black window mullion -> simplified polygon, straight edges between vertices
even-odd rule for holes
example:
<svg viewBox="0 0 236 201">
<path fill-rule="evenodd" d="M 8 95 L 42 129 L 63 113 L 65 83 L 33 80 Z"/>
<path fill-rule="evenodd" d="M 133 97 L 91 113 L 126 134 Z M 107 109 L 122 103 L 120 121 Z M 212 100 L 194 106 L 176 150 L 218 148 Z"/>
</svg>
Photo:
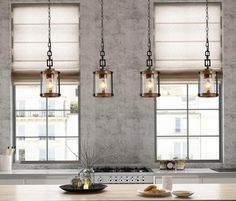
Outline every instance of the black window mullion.
<svg viewBox="0 0 236 201">
<path fill-rule="evenodd" d="M 46 98 L 46 161 L 48 161 L 48 98 Z"/>
<path fill-rule="evenodd" d="M 186 97 L 187 103 L 187 158 L 189 161 L 189 86 L 187 83 L 186 87 L 187 93 L 186 92 L 187 99 Z"/>
</svg>

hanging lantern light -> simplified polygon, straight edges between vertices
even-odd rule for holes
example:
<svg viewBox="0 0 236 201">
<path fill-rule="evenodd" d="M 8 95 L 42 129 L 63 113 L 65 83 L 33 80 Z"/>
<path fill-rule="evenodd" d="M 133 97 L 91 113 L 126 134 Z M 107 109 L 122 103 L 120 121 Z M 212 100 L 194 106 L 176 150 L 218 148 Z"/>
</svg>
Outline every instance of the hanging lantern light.
<svg viewBox="0 0 236 201">
<path fill-rule="evenodd" d="M 218 75 L 218 73 L 209 67 L 211 67 L 211 60 L 209 59 L 210 55 L 209 46 L 209 23 L 208 4 L 208 0 L 206 0 L 206 49 L 205 53 L 206 59 L 204 60 L 205 70 L 199 72 L 198 95 L 200 97 L 217 97 L 219 94 Z"/>
<path fill-rule="evenodd" d="M 93 95 L 96 97 L 112 97 L 113 95 L 113 72 L 107 69 L 106 64 L 104 47 L 104 33 L 103 35 L 104 30 L 103 19 L 104 21 L 103 12 L 103 0 L 101 0 L 101 47 L 100 56 L 101 58 L 99 62 L 100 64 L 100 69 L 94 72 L 94 90 Z"/>
<path fill-rule="evenodd" d="M 159 97 L 160 95 L 160 73 L 152 68 L 153 62 L 151 56 L 152 58 L 151 43 L 151 31 L 150 24 L 151 26 L 150 17 L 150 0 L 148 0 L 148 45 L 147 58 L 146 63 L 147 69 L 141 72 L 140 73 L 140 84 L 141 82 L 140 90 L 141 88 L 140 96 L 143 97 Z"/>
<path fill-rule="evenodd" d="M 46 62 L 47 62 L 47 66 L 48 68 L 41 72 L 40 75 L 40 96 L 43 97 L 51 98 L 52 97 L 59 97 L 61 96 L 60 91 L 60 72 L 59 72 L 52 68 L 53 67 L 53 63 L 51 47 L 51 4 L 50 0 L 48 0 L 48 50 L 47 54 L 48 58 Z"/>
</svg>

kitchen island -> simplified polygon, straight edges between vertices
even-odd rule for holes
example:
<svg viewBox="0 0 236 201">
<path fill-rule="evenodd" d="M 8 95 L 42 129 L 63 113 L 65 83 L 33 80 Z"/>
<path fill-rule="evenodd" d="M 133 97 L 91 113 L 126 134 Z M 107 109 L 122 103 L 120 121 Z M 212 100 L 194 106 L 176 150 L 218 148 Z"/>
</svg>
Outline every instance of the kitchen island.
<svg viewBox="0 0 236 201">
<path fill-rule="evenodd" d="M 236 200 L 236 184 L 178 184 L 174 185 L 173 190 L 188 190 L 196 192 L 193 196 L 188 199 L 182 199 L 174 197 L 158 198 L 142 197 L 137 194 L 137 189 L 143 189 L 148 185 L 138 184 L 110 184 L 104 191 L 99 193 L 87 194 L 72 194 L 66 193 L 60 189 L 58 185 L 0 185 L 0 201 L 78 201 L 119 201 L 123 200 L 130 201 L 138 201 L 142 200 L 146 201 L 159 200 L 185 200 L 183 201 L 192 200 L 210 201 L 223 200 Z"/>
</svg>

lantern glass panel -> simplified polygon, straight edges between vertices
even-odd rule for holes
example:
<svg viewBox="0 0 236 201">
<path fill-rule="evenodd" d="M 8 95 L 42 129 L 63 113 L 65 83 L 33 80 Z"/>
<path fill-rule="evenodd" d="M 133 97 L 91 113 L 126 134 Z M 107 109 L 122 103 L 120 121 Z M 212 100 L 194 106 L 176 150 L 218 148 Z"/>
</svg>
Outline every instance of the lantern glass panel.
<svg viewBox="0 0 236 201">
<path fill-rule="evenodd" d="M 60 95 L 60 74 L 59 72 L 54 70 L 55 69 L 46 69 L 45 71 L 41 72 L 41 96 L 44 97 L 59 97 Z"/>
<path fill-rule="evenodd" d="M 146 70 L 141 72 L 141 94 L 139 94 L 143 97 L 158 97 L 160 96 L 159 81 L 159 75 L 158 71 L 153 70 L 149 69 Z"/>
<path fill-rule="evenodd" d="M 106 69 L 101 69 L 99 70 L 94 72 L 94 96 L 97 97 L 109 97 L 113 96 L 113 72 Z"/>
<path fill-rule="evenodd" d="M 214 71 L 210 69 L 206 69 L 203 71 L 199 72 L 199 92 L 198 96 L 201 97 L 217 97 L 218 95 L 218 81 L 217 72 Z"/>
</svg>

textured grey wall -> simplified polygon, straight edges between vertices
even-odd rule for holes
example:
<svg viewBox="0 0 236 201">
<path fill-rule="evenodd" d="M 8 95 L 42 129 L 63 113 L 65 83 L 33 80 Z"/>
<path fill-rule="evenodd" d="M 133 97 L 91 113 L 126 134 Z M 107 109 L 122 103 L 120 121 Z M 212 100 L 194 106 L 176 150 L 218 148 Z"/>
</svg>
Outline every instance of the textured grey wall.
<svg viewBox="0 0 236 201">
<path fill-rule="evenodd" d="M 100 31 L 100 6 L 98 0 L 74 0 L 70 1 L 56 0 L 53 2 L 73 2 L 80 3 L 80 58 L 81 80 L 81 126 L 80 135 L 82 141 L 86 141 L 104 156 L 108 156 L 101 161 L 106 164 L 114 164 L 118 165 L 125 164 L 137 164 L 147 165 L 153 167 L 157 166 L 154 160 L 155 156 L 155 143 L 154 100 L 150 99 L 144 99 L 139 97 L 139 71 L 143 70 L 145 66 L 146 44 L 146 1 L 142 0 L 104 0 L 105 30 L 105 45 L 107 64 L 114 72 L 114 97 L 109 99 L 97 99 L 92 96 L 92 73 L 98 65 L 99 55 Z M 223 38 L 224 44 L 223 49 L 224 87 L 227 89 L 224 94 L 224 144 L 224 166 L 232 166 L 236 165 L 236 136 L 234 132 L 236 131 L 235 121 L 236 117 L 236 79 L 233 78 L 236 76 L 236 59 L 235 55 L 236 47 L 236 2 L 235 0 L 223 0 L 223 19 L 224 25 Z M 0 48 L 0 118 L 0 151 L 4 150 L 6 145 L 10 142 L 11 130 L 10 93 L 11 95 L 10 78 L 10 7 L 7 0 L 0 0 L 0 25 L 1 29 Z M 76 167 L 77 165 L 68 164 L 66 165 L 20 165 L 15 166 L 16 168 L 31 167 L 45 167 L 49 168 L 62 167 Z M 223 164 L 219 163 L 209 164 L 198 164 L 188 165 L 194 167 L 211 167 L 222 166 Z M 12 3 L 19 3 L 44 2 L 46 1 L 26 0 L 16 0 Z M 170 2 L 194 2 L 192 1 L 178 1 L 170 0 Z M 163 0 L 156 0 L 153 2 L 168 2 Z"/>
</svg>

